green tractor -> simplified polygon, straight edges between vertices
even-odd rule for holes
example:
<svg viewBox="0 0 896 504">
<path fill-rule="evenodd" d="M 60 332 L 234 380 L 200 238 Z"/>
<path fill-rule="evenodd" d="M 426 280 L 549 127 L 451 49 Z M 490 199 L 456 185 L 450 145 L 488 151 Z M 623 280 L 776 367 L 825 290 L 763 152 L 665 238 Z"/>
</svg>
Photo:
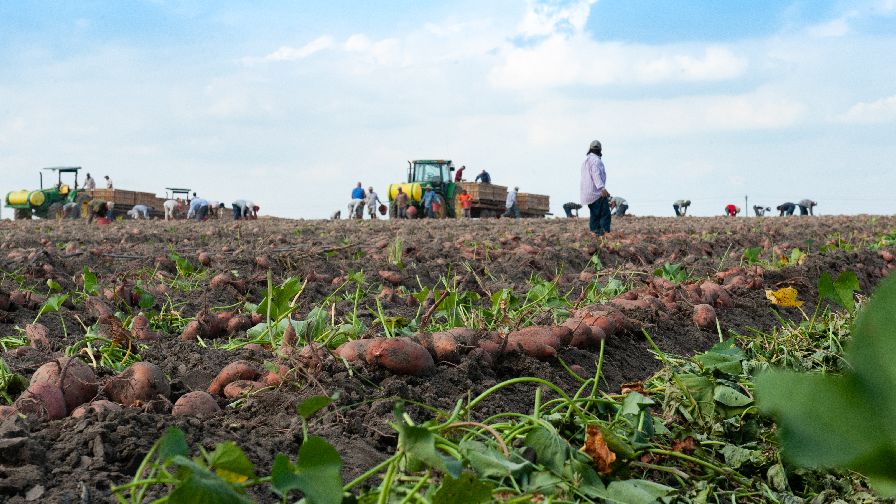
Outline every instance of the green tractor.
<svg viewBox="0 0 896 504">
<path fill-rule="evenodd" d="M 57 185 L 46 189 L 43 188 L 43 172 L 40 173 L 41 189 L 32 191 L 26 190 L 14 191 L 7 194 L 5 200 L 6 207 L 14 209 L 14 216 L 16 220 L 25 219 L 31 219 L 33 215 L 42 218 L 54 218 L 61 213 L 63 205 L 70 202 L 76 202 L 81 203 L 85 198 L 90 199 L 87 195 L 83 193 L 79 199 L 78 186 L 78 173 L 81 167 L 53 167 L 42 170 L 55 172 L 57 179 Z M 63 183 L 62 176 L 70 173 L 74 173 L 74 179 L 71 185 Z"/>
<path fill-rule="evenodd" d="M 423 217 L 425 213 L 422 202 L 426 189 L 431 188 L 436 194 L 433 206 L 435 216 L 439 218 L 455 218 L 455 209 L 456 185 L 453 179 L 454 166 L 452 160 L 415 160 L 408 161 L 407 182 L 389 185 L 388 192 L 388 197 L 390 204 L 390 217 L 395 217 L 396 210 L 394 203 L 400 187 L 407 195 L 409 207 L 414 206 L 416 213 L 416 217 Z"/>
</svg>

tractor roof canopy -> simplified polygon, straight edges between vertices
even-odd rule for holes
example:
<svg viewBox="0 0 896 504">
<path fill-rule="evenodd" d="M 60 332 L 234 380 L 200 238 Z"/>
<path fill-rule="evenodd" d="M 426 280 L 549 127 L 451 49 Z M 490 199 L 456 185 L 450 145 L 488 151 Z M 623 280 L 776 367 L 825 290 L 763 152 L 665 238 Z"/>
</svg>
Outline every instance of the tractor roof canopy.
<svg viewBox="0 0 896 504">
<path fill-rule="evenodd" d="M 51 171 L 55 171 L 61 173 L 77 173 L 83 167 L 50 167 L 46 168 L 43 168 L 43 170 Z"/>
</svg>

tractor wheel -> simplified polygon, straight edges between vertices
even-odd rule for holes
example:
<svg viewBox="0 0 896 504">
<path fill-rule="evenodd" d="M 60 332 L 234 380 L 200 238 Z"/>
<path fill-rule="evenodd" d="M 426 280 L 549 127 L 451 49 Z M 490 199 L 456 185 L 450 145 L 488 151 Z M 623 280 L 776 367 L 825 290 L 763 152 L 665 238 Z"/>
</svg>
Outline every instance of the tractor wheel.
<svg viewBox="0 0 896 504">
<path fill-rule="evenodd" d="M 18 209 L 14 209 L 14 220 L 30 220 L 32 217 L 32 211 L 30 208 L 26 209 L 20 209 L 16 208 Z"/>
<path fill-rule="evenodd" d="M 62 218 L 62 212 L 63 204 L 57 202 L 50 205 L 47 211 L 46 219 L 57 219 L 57 220 Z"/>
</svg>

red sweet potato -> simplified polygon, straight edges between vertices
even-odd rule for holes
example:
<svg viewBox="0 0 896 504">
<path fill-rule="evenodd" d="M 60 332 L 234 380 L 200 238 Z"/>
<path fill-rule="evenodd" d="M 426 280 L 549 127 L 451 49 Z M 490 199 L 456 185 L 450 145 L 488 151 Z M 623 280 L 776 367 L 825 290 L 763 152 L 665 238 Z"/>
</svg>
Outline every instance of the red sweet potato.
<svg viewBox="0 0 896 504">
<path fill-rule="evenodd" d="M 35 371 L 30 380 L 31 385 L 47 384 L 60 389 L 63 393 L 66 410 L 70 411 L 94 398 L 97 394 L 98 388 L 96 376 L 92 368 L 79 359 L 70 357 L 62 357 L 44 364 Z"/>
<path fill-rule="evenodd" d="M 692 319 L 696 326 L 702 329 L 706 329 L 715 328 L 716 320 L 716 313 L 714 308 L 708 304 L 700 304 L 694 306 L 694 311 Z"/>
<path fill-rule="evenodd" d="M 226 398 L 231 399 L 237 398 L 249 394 L 265 387 L 265 384 L 260 382 L 248 380 L 238 380 L 228 384 L 228 385 L 224 387 L 223 394 Z"/>
<path fill-rule="evenodd" d="M 347 361 L 351 363 L 365 360 L 365 354 L 369 345 L 372 340 L 368 339 L 360 339 L 346 342 L 338 347 L 335 351 L 336 355 L 343 358 Z"/>
<path fill-rule="evenodd" d="M 213 415 L 220 411 L 220 407 L 212 396 L 206 392 L 202 391 L 193 391 L 185 394 L 178 399 L 175 403 L 172 410 L 172 415 L 177 416 L 181 416 L 204 417 Z"/>
<path fill-rule="evenodd" d="M 239 360 L 229 364 L 223 368 L 212 382 L 207 391 L 209 394 L 218 395 L 222 393 L 225 386 L 237 380 L 254 380 L 261 374 L 254 364 L 243 360 Z"/>
<path fill-rule="evenodd" d="M 36 348 L 50 348 L 49 330 L 45 325 L 38 323 L 27 324 L 25 328 L 26 335 L 30 342 L 31 347 Z"/>
<path fill-rule="evenodd" d="M 15 401 L 14 405 L 18 412 L 30 417 L 40 420 L 55 420 L 63 418 L 67 415 L 67 410 L 63 394 L 60 388 L 49 383 L 41 382 L 29 386 L 27 390 Z"/>
<path fill-rule="evenodd" d="M 467 328 L 454 328 L 447 331 L 443 331 L 434 333 L 420 333 L 416 337 L 419 343 L 424 346 L 437 361 L 459 362 L 465 347 L 470 346 L 471 341 L 475 335 L 475 331 Z"/>
<path fill-rule="evenodd" d="M 136 362 L 123 372 L 109 380 L 103 388 L 103 392 L 111 399 L 127 407 L 137 406 L 154 399 L 159 396 L 166 398 L 170 395 L 170 386 L 167 379 L 161 369 L 154 364 L 147 362 Z"/>
<path fill-rule="evenodd" d="M 262 381 L 265 386 L 279 386 L 288 379 L 290 368 L 284 365 L 279 365 L 275 371 L 268 372 L 264 377 Z"/>
<path fill-rule="evenodd" d="M 71 412 L 70 416 L 74 418 L 79 418 L 84 416 L 91 412 L 100 413 L 104 411 L 121 411 L 122 407 L 118 404 L 114 402 L 106 400 L 96 400 L 90 403 L 80 405 Z"/>
<path fill-rule="evenodd" d="M 547 342 L 552 339 L 552 334 L 551 327 L 531 327 L 518 331 L 512 332 L 507 335 L 507 351 L 517 350 L 526 355 L 539 359 L 547 359 L 556 356 L 556 349 Z"/>
<path fill-rule="evenodd" d="M 15 406 L 5 405 L 0 405 L 0 423 L 1 423 L 12 416 L 17 414 L 19 412 Z"/>
<path fill-rule="evenodd" d="M 433 370 L 435 366 L 434 360 L 428 351 L 421 345 L 407 338 L 394 338 L 390 339 L 378 338 L 372 340 L 365 353 L 366 361 L 371 364 L 383 367 L 397 374 L 410 375 L 420 375 L 425 374 Z"/>
<path fill-rule="evenodd" d="M 386 270 L 382 270 L 377 273 L 383 280 L 392 284 L 396 285 L 400 284 L 402 279 L 400 273 L 393 271 Z"/>
<path fill-rule="evenodd" d="M 231 335 L 244 331 L 252 327 L 252 321 L 248 316 L 244 315 L 235 315 L 228 321 L 227 326 L 227 333 Z"/>
<path fill-rule="evenodd" d="M 233 278 L 231 274 L 227 272 L 223 272 L 214 276 L 210 282 L 210 287 L 213 289 L 219 289 L 231 284 L 233 282 Z"/>
<path fill-rule="evenodd" d="M 198 254 L 197 259 L 200 264 L 205 267 L 209 267 L 211 264 L 211 255 L 204 251 Z"/>
<path fill-rule="evenodd" d="M 703 303 L 719 307 L 726 306 L 730 306 L 733 304 L 729 294 L 720 285 L 708 280 L 700 284 L 700 290 Z"/>
</svg>

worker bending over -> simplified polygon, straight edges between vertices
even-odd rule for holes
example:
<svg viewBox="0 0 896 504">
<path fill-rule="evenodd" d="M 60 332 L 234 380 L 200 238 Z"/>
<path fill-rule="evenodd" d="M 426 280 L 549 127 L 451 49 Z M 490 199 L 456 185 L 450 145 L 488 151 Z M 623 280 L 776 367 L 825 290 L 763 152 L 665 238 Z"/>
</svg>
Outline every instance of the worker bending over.
<svg viewBox="0 0 896 504">
<path fill-rule="evenodd" d="M 619 217 L 624 217 L 629 207 L 626 199 L 616 196 L 612 196 L 609 201 L 609 207 L 614 210 L 614 216 Z"/>
<path fill-rule="evenodd" d="M 484 169 L 476 176 L 477 177 L 473 180 L 478 183 L 480 182 L 486 184 L 490 184 L 491 182 L 491 178 L 489 173 Z"/>
<path fill-rule="evenodd" d="M 149 220 L 152 208 L 141 204 L 133 206 L 130 210 L 127 211 L 127 215 L 133 219 L 137 220 L 141 218 L 145 220 Z"/>
<path fill-rule="evenodd" d="M 673 208 L 677 217 L 681 217 L 686 215 L 689 207 L 692 201 L 688 200 L 681 199 L 677 200 L 673 203 Z"/>
<path fill-rule="evenodd" d="M 793 215 L 796 207 L 795 203 L 790 202 L 786 202 L 776 207 L 776 209 L 780 212 L 779 216 L 783 216 L 787 215 L 789 216 Z"/>
<path fill-rule="evenodd" d="M 800 208 L 800 215 L 814 215 L 813 208 L 818 204 L 814 201 L 809 199 L 804 199 L 797 204 Z"/>
<path fill-rule="evenodd" d="M 770 212 L 772 208 L 768 207 L 764 207 L 760 205 L 754 205 L 753 209 L 756 216 L 764 216 L 766 212 Z"/>
<path fill-rule="evenodd" d="M 247 219 L 257 219 L 257 214 L 260 207 L 251 201 L 240 199 L 233 202 L 231 206 L 234 220 Z"/>
<path fill-rule="evenodd" d="M 741 208 L 733 204 L 729 204 L 725 206 L 724 210 L 724 214 L 729 217 L 734 217 L 738 215 L 741 211 Z"/>
<path fill-rule="evenodd" d="M 209 204 L 207 200 L 203 198 L 196 197 L 194 192 L 194 198 L 191 200 L 187 216 L 188 219 L 194 219 L 198 221 L 204 221 L 208 219 L 209 208 Z"/>
</svg>

